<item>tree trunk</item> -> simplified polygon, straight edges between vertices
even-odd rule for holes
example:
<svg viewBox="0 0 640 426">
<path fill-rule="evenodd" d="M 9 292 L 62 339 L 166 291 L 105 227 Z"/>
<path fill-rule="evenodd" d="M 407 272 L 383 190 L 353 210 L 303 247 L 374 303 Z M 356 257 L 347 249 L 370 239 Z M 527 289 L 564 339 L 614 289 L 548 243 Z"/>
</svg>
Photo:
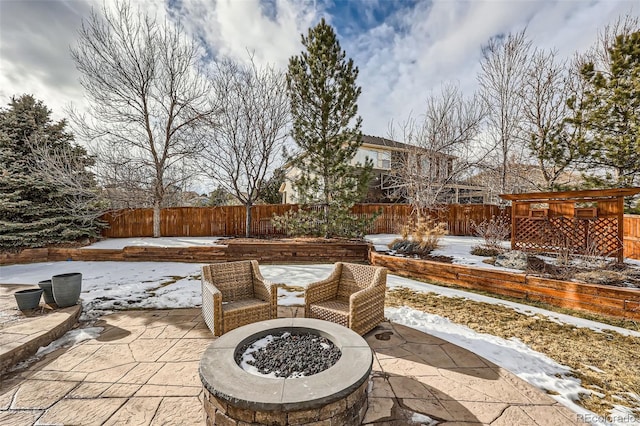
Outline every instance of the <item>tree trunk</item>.
<svg viewBox="0 0 640 426">
<path fill-rule="evenodd" d="M 165 193 L 165 189 L 163 183 L 163 171 L 161 167 L 156 166 L 156 180 L 154 185 L 153 208 L 153 237 L 156 238 L 161 237 L 161 207 L 164 199 Z"/>
<path fill-rule="evenodd" d="M 324 195 L 323 214 L 324 238 L 328 239 L 331 235 L 331 228 L 329 223 L 330 209 L 331 194 L 329 188 L 333 188 L 333 183 L 330 176 L 328 176 L 325 168 L 325 175 L 323 176 L 324 186 Z"/>
<path fill-rule="evenodd" d="M 161 236 L 161 213 L 160 202 L 161 201 L 158 200 L 154 201 L 153 214 L 153 238 L 157 238 Z"/>
<path fill-rule="evenodd" d="M 245 237 L 248 238 L 251 236 L 251 229 L 252 215 L 251 210 L 252 206 L 250 203 L 246 203 L 248 204 L 245 204 L 246 215 L 245 228 Z"/>
</svg>

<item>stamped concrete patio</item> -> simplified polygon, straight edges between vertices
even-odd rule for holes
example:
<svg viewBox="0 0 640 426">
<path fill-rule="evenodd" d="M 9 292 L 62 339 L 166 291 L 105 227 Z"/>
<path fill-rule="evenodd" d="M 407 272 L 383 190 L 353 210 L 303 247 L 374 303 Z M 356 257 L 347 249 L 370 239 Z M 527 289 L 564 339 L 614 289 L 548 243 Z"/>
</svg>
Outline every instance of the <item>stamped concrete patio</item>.
<svg viewBox="0 0 640 426">
<path fill-rule="evenodd" d="M 25 425 L 71 424 L 78 425 L 188 425 L 203 424 L 202 389 L 198 375 L 199 358 L 213 339 L 197 308 L 160 311 L 127 311 L 105 316 L 98 325 L 105 328 L 100 336 L 71 348 L 61 349 L 45 356 L 25 369 L 3 377 L 0 386 L 0 424 Z M 380 425 L 435 424 L 546 425 L 565 425 L 578 424 L 576 415 L 543 393 L 504 370 L 468 351 L 437 338 L 397 324 L 384 323 L 365 337 L 374 351 L 374 369 L 370 382 L 369 406 L 364 423 Z M 280 317 L 301 316 L 302 308 L 280 308 Z M 437 421 L 430 424 L 425 416 Z"/>
</svg>

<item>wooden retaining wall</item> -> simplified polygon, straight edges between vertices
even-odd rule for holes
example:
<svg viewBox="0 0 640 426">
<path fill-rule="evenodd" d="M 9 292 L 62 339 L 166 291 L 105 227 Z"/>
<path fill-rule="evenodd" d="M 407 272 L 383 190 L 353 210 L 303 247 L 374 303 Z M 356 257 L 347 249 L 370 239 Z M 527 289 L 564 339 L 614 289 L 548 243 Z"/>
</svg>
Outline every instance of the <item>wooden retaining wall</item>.
<svg viewBox="0 0 640 426">
<path fill-rule="evenodd" d="M 640 320 L 640 290 L 563 281 L 537 277 L 526 274 L 492 270 L 428 261 L 389 256 L 371 251 L 370 264 L 387 267 L 391 273 L 403 276 L 437 281 L 477 290 L 482 290 L 496 294 L 527 300 L 544 302 L 555 306 L 585 311 L 627 319 Z"/>
<path fill-rule="evenodd" d="M 330 263 L 341 261 L 359 263 L 367 263 L 369 258 L 370 244 L 362 242 L 329 242 L 251 241 L 231 241 L 225 246 L 193 247 L 164 247 L 130 246 L 120 249 L 49 248 L 24 250 L 18 253 L 0 253 L 0 265 L 61 261 L 138 261 L 212 263 L 252 259 L 257 259 L 262 263 Z"/>
<path fill-rule="evenodd" d="M 168 261 L 202 263 L 212 263 L 237 260 L 258 259 L 262 264 L 279 263 L 332 263 L 338 261 L 373 264 L 387 267 L 392 273 L 412 278 L 426 279 L 526 300 L 541 301 L 556 306 L 580 310 L 627 319 L 640 320 L 640 290 L 555 280 L 517 273 L 390 256 L 374 252 L 369 244 L 358 242 L 280 241 L 255 241 L 231 240 L 227 246 L 166 248 L 135 246 L 109 250 L 56 248 L 27 250 L 14 254 L 0 254 L 0 265 L 23 263 L 62 261 Z"/>
</svg>

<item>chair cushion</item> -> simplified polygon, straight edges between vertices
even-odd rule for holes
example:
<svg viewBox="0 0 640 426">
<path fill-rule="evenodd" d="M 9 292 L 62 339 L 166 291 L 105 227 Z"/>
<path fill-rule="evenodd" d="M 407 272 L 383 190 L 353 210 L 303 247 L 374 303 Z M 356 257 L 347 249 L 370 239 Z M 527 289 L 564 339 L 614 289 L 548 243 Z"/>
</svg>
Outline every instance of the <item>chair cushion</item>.
<svg viewBox="0 0 640 426">
<path fill-rule="evenodd" d="M 328 301 L 315 303 L 310 305 L 310 317 L 336 323 L 349 328 L 349 303 L 337 300 L 330 300 Z"/>
<path fill-rule="evenodd" d="M 244 299 L 225 303 L 224 302 L 222 307 L 223 315 L 223 325 L 224 333 L 241 326 L 255 322 L 271 319 L 271 307 L 270 303 L 257 299 Z"/>
<path fill-rule="evenodd" d="M 247 309 L 260 309 L 261 306 L 270 306 L 268 302 L 263 301 L 259 299 L 244 299 L 227 302 L 223 302 L 222 306 L 224 315 L 232 313 L 238 310 Z"/>
</svg>

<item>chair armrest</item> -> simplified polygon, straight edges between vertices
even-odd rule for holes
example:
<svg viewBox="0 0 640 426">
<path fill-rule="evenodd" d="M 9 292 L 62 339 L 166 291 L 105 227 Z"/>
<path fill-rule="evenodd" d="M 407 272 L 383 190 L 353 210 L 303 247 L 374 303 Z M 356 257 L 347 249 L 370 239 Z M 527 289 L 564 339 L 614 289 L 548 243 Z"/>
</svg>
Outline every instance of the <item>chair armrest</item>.
<svg viewBox="0 0 640 426">
<path fill-rule="evenodd" d="M 349 328 L 355 331 L 359 334 L 364 334 L 384 320 L 384 306 L 386 291 L 386 285 L 377 285 L 359 291 L 351 295 L 349 299 Z"/>
<path fill-rule="evenodd" d="M 278 290 L 279 284 L 273 283 L 265 279 L 262 275 L 257 261 L 252 261 L 253 279 L 253 290 L 256 298 L 267 302 L 271 305 L 271 318 L 277 318 L 277 306 Z"/>
<path fill-rule="evenodd" d="M 310 284 L 306 287 L 304 294 L 305 298 L 305 305 L 321 302 L 337 298 L 337 294 L 339 279 L 328 279 Z"/>
<path fill-rule="evenodd" d="M 382 286 L 376 286 L 363 289 L 351 294 L 349 300 L 350 310 L 356 309 L 365 304 L 365 302 L 376 302 L 376 300 L 371 298 L 379 297 L 380 295 L 384 295 L 386 291 L 386 287 Z M 384 300 L 383 298 L 380 300 Z"/>
<path fill-rule="evenodd" d="M 202 285 L 202 314 L 206 324 L 211 330 L 215 336 L 219 336 L 223 334 L 222 293 L 210 282 L 203 277 L 201 281 Z"/>
</svg>

